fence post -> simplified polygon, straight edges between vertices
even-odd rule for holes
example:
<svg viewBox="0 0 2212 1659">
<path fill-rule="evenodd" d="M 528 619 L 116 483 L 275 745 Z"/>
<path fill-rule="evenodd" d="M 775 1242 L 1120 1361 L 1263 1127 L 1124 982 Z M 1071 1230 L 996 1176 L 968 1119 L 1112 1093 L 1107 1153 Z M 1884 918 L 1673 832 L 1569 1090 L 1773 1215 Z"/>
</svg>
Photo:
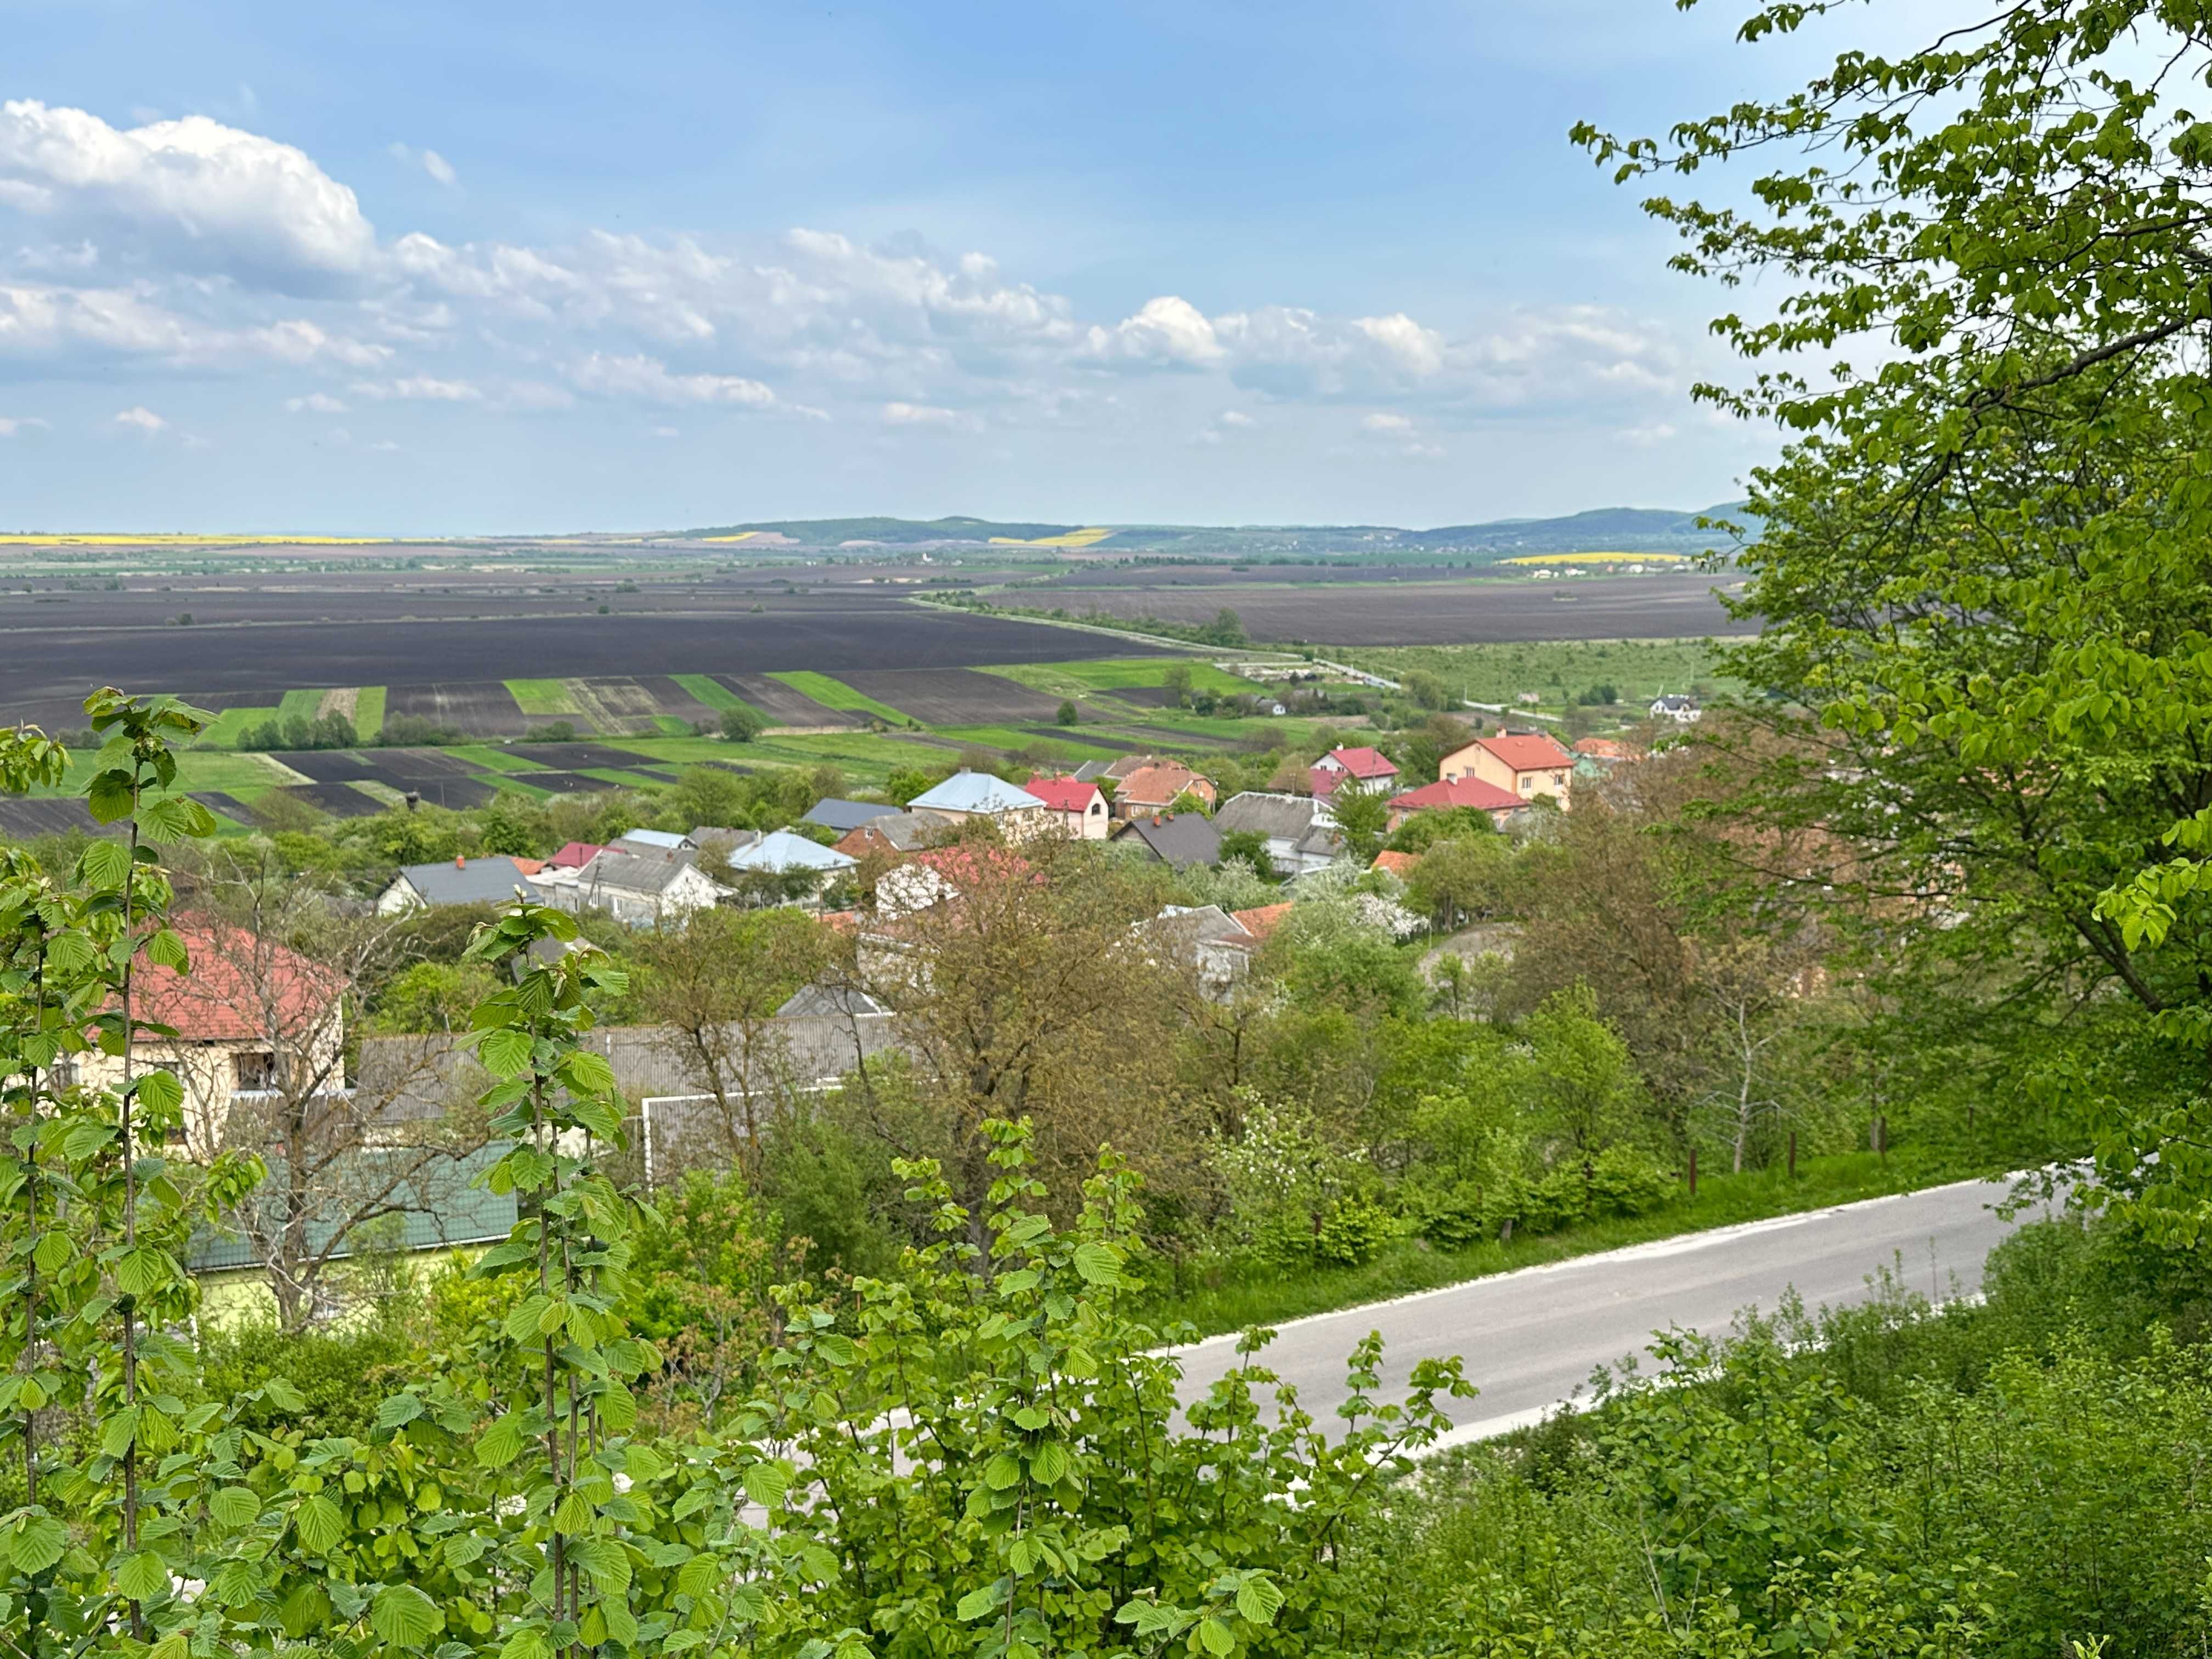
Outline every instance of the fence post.
<svg viewBox="0 0 2212 1659">
<path fill-rule="evenodd" d="M 1797 1133 L 1794 1128 L 1789 1132 L 1788 1143 L 1788 1179 L 1793 1182 L 1796 1177 L 1797 1150 Z"/>
<path fill-rule="evenodd" d="M 1688 1196 L 1693 1202 L 1697 1195 L 1698 1178 L 1697 1147 L 1693 1145 L 1688 1149 L 1687 1173 Z"/>
</svg>

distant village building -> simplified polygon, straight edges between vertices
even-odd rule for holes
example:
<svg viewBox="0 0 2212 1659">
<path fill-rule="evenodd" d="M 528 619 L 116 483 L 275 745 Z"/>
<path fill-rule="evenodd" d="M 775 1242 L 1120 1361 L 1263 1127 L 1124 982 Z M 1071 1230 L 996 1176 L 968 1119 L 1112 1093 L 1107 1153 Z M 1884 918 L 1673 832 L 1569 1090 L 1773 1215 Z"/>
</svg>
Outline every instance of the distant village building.
<svg viewBox="0 0 2212 1659">
<path fill-rule="evenodd" d="M 1703 711 L 1699 700 L 1686 694 L 1662 694 L 1650 703 L 1649 713 L 1653 720 L 1666 720 L 1680 724 L 1692 724 L 1701 720 Z"/>
<path fill-rule="evenodd" d="M 1128 819 L 1116 839 L 1141 847 L 1149 858 L 1180 870 L 1194 866 L 1212 866 L 1219 862 L 1221 831 L 1214 822 L 1199 812 L 1153 814 Z"/>
<path fill-rule="evenodd" d="M 519 891 L 530 894 L 533 878 L 546 867 L 536 860 L 497 855 L 471 860 L 457 855 L 453 860 L 404 866 L 379 896 L 374 908 L 380 915 L 395 915 L 410 909 L 467 904 L 496 904 L 512 901 Z"/>
<path fill-rule="evenodd" d="M 1051 828 L 1046 804 L 1024 790 L 991 774 L 963 770 L 910 801 L 908 811 L 939 818 L 949 824 L 978 817 L 993 821 L 1008 840 L 1019 840 Z"/>
<path fill-rule="evenodd" d="M 1444 757 L 1439 765 L 1440 780 L 1448 781 L 1471 776 L 1494 786 L 1524 804 L 1548 795 L 1563 811 L 1570 805 L 1574 757 L 1547 733 L 1538 732 L 1504 732 L 1480 738 Z"/>
<path fill-rule="evenodd" d="M 1388 804 L 1387 828 L 1394 832 L 1407 818 L 1424 811 L 1469 808 L 1486 812 L 1499 827 L 1528 809 L 1528 800 L 1486 780 L 1468 774 L 1447 779 L 1393 796 Z"/>
<path fill-rule="evenodd" d="M 1119 778 L 1112 805 L 1113 817 L 1125 820 L 1165 811 L 1187 793 L 1210 811 L 1218 802 L 1218 790 L 1212 781 L 1186 765 L 1172 761 L 1158 761 L 1138 767 Z"/>
<path fill-rule="evenodd" d="M 868 802 L 826 797 L 810 808 L 800 822 L 830 830 L 842 835 L 878 817 L 897 814 L 902 809 L 893 804 Z"/>
<path fill-rule="evenodd" d="M 538 884 L 548 904 L 575 915 L 592 909 L 605 912 L 629 927 L 647 927 L 679 919 L 720 902 L 726 890 L 697 867 L 700 854 L 696 848 L 665 848 L 645 845 L 626 851 L 620 842 L 604 849 L 580 869 L 541 872 Z"/>
<path fill-rule="evenodd" d="M 944 838 L 948 830 L 945 819 L 907 810 L 877 817 L 847 832 L 834 843 L 834 849 L 855 860 L 874 855 L 898 854 L 919 850 Z"/>
<path fill-rule="evenodd" d="M 1033 779 L 1024 787 L 1045 805 L 1052 822 L 1070 839 L 1103 840 L 1109 833 L 1110 816 L 1105 798 L 1095 782 L 1071 775 Z"/>
<path fill-rule="evenodd" d="M 1372 747 L 1335 748 L 1310 768 L 1310 789 L 1316 799 L 1328 799 L 1337 789 L 1346 787 L 1364 790 L 1382 790 L 1394 786 L 1398 773 L 1395 764 Z"/>
<path fill-rule="evenodd" d="M 1241 832 L 1261 836 L 1273 873 L 1294 878 L 1328 867 L 1342 850 L 1342 839 L 1326 801 L 1305 796 L 1266 792 L 1244 792 L 1229 799 L 1212 821 L 1221 836 Z"/>
</svg>

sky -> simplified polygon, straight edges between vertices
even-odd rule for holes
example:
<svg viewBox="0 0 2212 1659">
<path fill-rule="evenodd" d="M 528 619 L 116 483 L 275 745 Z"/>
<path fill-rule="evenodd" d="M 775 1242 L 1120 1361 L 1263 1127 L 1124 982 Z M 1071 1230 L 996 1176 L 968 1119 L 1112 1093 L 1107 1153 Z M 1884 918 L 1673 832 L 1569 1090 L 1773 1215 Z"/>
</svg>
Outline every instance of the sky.
<svg viewBox="0 0 2212 1659">
<path fill-rule="evenodd" d="M 957 514 L 1068 523 L 1455 523 L 1619 505 L 1696 507 L 1733 498 L 1775 441 L 1692 403 L 1694 381 L 1741 377 L 1706 333 L 1709 315 L 1745 302 L 1665 270 L 1673 240 L 1566 139 L 1575 120 L 1638 133 L 1798 84 L 1836 37 L 1747 48 L 1730 40 L 1740 8 L 1657 0 L 1389 0 L 1371 7 L 1281 0 L 771 3 L 256 4 L 207 0 L 0 2 L 0 529 L 451 534 L 669 528 L 790 517 Z"/>
</svg>

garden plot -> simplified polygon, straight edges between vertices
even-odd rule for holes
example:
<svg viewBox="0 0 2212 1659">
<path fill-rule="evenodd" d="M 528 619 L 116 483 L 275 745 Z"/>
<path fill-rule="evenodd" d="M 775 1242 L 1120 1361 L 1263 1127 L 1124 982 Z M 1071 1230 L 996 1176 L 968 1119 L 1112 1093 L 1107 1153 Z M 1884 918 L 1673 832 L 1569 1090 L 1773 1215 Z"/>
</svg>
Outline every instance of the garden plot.
<svg viewBox="0 0 2212 1659">
<path fill-rule="evenodd" d="M 385 802 L 343 781 L 295 786 L 272 792 L 301 800 L 331 816 L 342 818 L 369 816 L 385 809 Z"/>
<path fill-rule="evenodd" d="M 633 678 L 611 677 L 574 679 L 566 682 L 580 716 L 592 728 L 602 733 L 641 735 L 659 732 L 658 720 L 661 711 L 654 696 Z"/>
<path fill-rule="evenodd" d="M 573 771 L 597 769 L 621 769 L 635 767 L 649 757 L 636 752 L 587 742 L 546 742 L 517 745 L 509 753 L 550 769 Z M 534 784 L 540 781 L 536 773 L 517 773 L 519 781 Z"/>
<path fill-rule="evenodd" d="M 763 715 L 772 726 L 805 728 L 866 726 L 869 717 L 864 711 L 836 709 L 816 702 L 794 688 L 763 674 L 721 674 L 714 675 L 712 678 Z"/>
<path fill-rule="evenodd" d="M 652 696 L 661 714 L 678 719 L 690 725 L 719 720 L 721 708 L 708 704 L 672 676 L 640 676 L 637 683 Z"/>
<path fill-rule="evenodd" d="M 386 722 L 404 715 L 418 716 L 473 736 L 520 736 L 532 726 L 507 686 L 499 681 L 388 685 L 385 715 Z"/>
<path fill-rule="evenodd" d="M 836 676 L 841 682 L 867 696 L 932 726 L 1014 725 L 1030 720 L 1051 720 L 1057 711 L 1058 700 L 1008 678 L 966 668 L 848 670 Z"/>
</svg>

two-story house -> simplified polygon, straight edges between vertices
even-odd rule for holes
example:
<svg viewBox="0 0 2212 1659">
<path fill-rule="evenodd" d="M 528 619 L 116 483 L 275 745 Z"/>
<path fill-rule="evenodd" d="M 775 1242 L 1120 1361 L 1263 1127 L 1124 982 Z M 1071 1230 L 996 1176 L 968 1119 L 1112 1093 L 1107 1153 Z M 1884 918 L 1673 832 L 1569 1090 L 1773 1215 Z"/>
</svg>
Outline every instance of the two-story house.
<svg viewBox="0 0 2212 1659">
<path fill-rule="evenodd" d="M 1438 765 L 1441 781 L 1471 776 L 1490 784 L 1526 804 L 1548 797 L 1563 811 L 1569 807 L 1575 757 L 1547 733 L 1505 732 L 1480 738 L 1444 757 Z"/>
</svg>

